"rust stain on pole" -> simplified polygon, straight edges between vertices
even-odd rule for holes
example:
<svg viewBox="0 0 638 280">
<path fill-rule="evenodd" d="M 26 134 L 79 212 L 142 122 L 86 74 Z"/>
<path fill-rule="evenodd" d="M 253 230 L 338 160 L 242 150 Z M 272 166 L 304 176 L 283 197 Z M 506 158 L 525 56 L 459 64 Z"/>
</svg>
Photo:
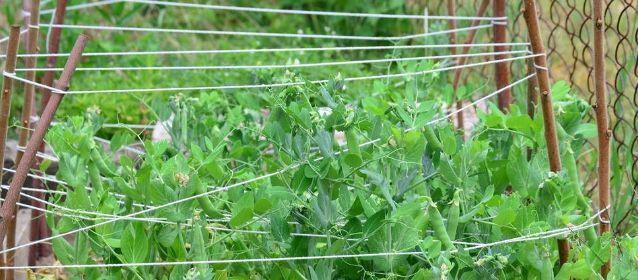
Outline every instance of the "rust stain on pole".
<svg viewBox="0 0 638 280">
<path fill-rule="evenodd" d="M 545 55 L 541 55 L 534 58 L 538 84 L 541 94 L 541 106 L 543 115 L 544 129 L 544 134 L 546 142 L 550 167 L 551 171 L 556 173 L 562 170 L 557 134 L 556 131 L 556 122 L 554 114 L 551 93 L 551 88 L 547 64 L 547 60 Z M 527 26 L 533 53 L 536 54 L 546 54 L 541 35 L 535 0 L 524 0 L 525 7 L 524 16 Z M 559 238 L 558 243 L 560 262 L 561 266 L 568 260 L 569 252 L 569 245 L 567 240 Z"/>
<path fill-rule="evenodd" d="M 50 232 L 44 216 L 40 211 L 32 210 L 31 221 L 31 229 L 30 236 L 32 241 L 50 237 Z M 50 244 L 38 244 L 29 248 L 29 265 L 35 265 L 38 257 L 45 257 L 50 255 L 52 251 Z M 57 54 L 59 51 L 61 33 L 62 29 L 58 27 L 52 27 L 47 40 L 48 54 Z M 64 24 L 64 19 L 66 12 L 67 0 L 58 0 L 54 14 L 53 24 Z M 53 87 L 54 71 L 46 71 L 42 79 L 42 83 L 47 86 Z M 41 110 L 45 107 L 51 93 L 50 89 L 41 88 Z M 48 56 L 46 62 L 46 68 L 52 68 L 56 67 L 57 61 L 57 56 Z M 46 185 L 40 180 L 34 179 L 34 187 L 44 189 Z M 31 205 L 40 208 L 44 208 L 42 203 L 31 199 Z M 38 192 L 33 195 L 40 199 L 46 199 L 45 194 Z M 40 161 L 37 157 L 34 169 L 39 170 Z M 43 143 L 39 148 L 39 152 L 44 152 L 45 146 Z"/>
<path fill-rule="evenodd" d="M 605 37 L 604 10 L 604 2 L 601 0 L 594 0 L 594 65 L 596 104 L 595 108 L 598 137 L 598 147 L 599 151 L 598 162 L 598 187 L 599 209 L 605 209 L 600 216 L 600 235 L 609 232 L 611 228 L 609 211 L 610 203 L 610 139 L 608 113 L 607 100 L 605 64 Z M 611 262 L 609 261 L 601 267 L 601 275 L 606 279 L 611 267 Z"/>
<path fill-rule="evenodd" d="M 61 101 L 64 95 L 60 93 L 52 93 L 49 101 L 43 112 L 32 136 L 27 145 L 22 159 L 19 163 L 8 191 L 4 203 L 0 209 L 0 243 L 2 243 L 7 233 L 9 221 L 14 220 L 15 206 L 22 188 L 36 155 L 37 150 L 42 143 L 48 128 Z M 55 88 L 61 90 L 67 90 L 72 76 L 81 58 L 81 55 L 88 40 L 87 36 L 82 33 L 77 40 L 61 75 L 59 79 L 55 84 Z"/>
<path fill-rule="evenodd" d="M 3 79 L 3 84 L 1 96 L 2 96 L 2 102 L 0 110 L 0 165 L 4 168 L 5 151 L 6 145 L 8 127 L 11 105 L 11 96 L 13 85 L 13 79 L 5 76 Z M 6 53 L 6 59 L 4 71 L 8 73 L 12 73 L 15 71 L 17 60 L 17 53 L 19 45 L 20 33 L 20 26 L 12 26 L 10 29 L 10 33 L 8 45 Z M 0 257 L 0 265 L 5 265 L 5 257 L 3 253 Z M 5 279 L 5 272 L 0 270 L 0 279 Z M 0 169 L 0 181 L 2 181 L 4 170 L 5 169 Z"/>
<path fill-rule="evenodd" d="M 495 72 L 497 89 L 501 89 L 507 87 L 509 84 L 509 62 L 500 62 L 495 64 Z M 507 89 L 498 95 L 498 106 L 501 111 L 508 112 L 512 101 L 511 89 Z M 499 23 L 494 23 L 494 37 L 493 39 L 494 43 L 507 43 L 507 26 Z M 506 17 L 506 0 L 495 0 L 493 5 L 494 17 Z M 494 48 L 494 52 L 504 52 L 509 50 L 509 47 L 496 45 Z M 508 55 L 500 54 L 496 54 L 493 59 L 497 60 L 506 59 Z"/>
</svg>

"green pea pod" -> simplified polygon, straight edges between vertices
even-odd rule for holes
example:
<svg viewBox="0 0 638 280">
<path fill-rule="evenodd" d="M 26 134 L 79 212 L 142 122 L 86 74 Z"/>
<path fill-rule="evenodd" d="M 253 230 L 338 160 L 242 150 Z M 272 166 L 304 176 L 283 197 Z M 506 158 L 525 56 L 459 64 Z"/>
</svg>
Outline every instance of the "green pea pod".
<svg viewBox="0 0 638 280">
<path fill-rule="evenodd" d="M 93 203 L 96 205 L 99 203 L 100 198 L 99 196 L 103 194 L 104 190 L 102 182 L 99 171 L 96 165 L 94 164 L 89 163 L 88 166 L 89 175 L 91 183 L 93 190 L 90 194 L 90 197 Z"/>
<path fill-rule="evenodd" d="M 567 172 L 570 180 L 569 185 L 572 189 L 573 193 L 577 196 L 577 203 L 581 210 L 589 216 L 591 216 L 593 212 L 589 203 L 583 194 L 580 187 L 578 171 L 575 158 L 573 151 L 569 150 L 565 153 L 564 160 L 564 165 Z M 596 230 L 593 226 L 584 231 L 585 237 L 589 245 L 593 245 L 596 241 L 598 237 L 597 236 Z"/>
<path fill-rule="evenodd" d="M 103 186 L 102 182 L 98 168 L 95 164 L 88 164 L 88 168 L 90 180 L 91 180 L 91 184 L 94 190 L 94 192 L 99 192 L 103 190 Z"/>
<path fill-rule="evenodd" d="M 428 211 L 430 218 L 431 224 L 436 238 L 438 238 L 442 243 L 443 247 L 447 250 L 451 250 L 455 249 L 452 241 L 448 233 L 444 224 L 443 219 L 439 211 L 434 203 L 431 200 L 428 206 Z"/>
<path fill-rule="evenodd" d="M 460 196 L 459 194 L 460 190 L 456 190 L 451 205 L 448 211 L 447 232 L 450 239 L 455 239 L 460 217 Z"/>
<path fill-rule="evenodd" d="M 443 146 L 435 134 L 433 128 L 430 126 L 425 126 L 424 129 L 424 135 L 428 143 L 435 149 L 439 151 L 443 151 Z"/>
<path fill-rule="evenodd" d="M 479 205 L 477 205 L 477 206 L 467 213 L 459 217 L 459 223 L 463 224 L 468 222 L 473 219 L 476 214 L 480 209 Z"/>
<path fill-rule="evenodd" d="M 97 149 L 93 149 L 90 153 L 91 159 L 97 166 L 99 170 L 99 171 L 108 176 L 116 176 L 115 172 L 110 169 L 100 154 Z"/>
<path fill-rule="evenodd" d="M 360 149 L 356 134 L 355 133 L 355 129 L 353 128 L 348 128 L 345 133 L 348 148 L 350 152 L 351 153 L 355 154 L 360 155 Z"/>
<path fill-rule="evenodd" d="M 197 200 L 204 213 L 210 218 L 222 218 L 223 216 L 215 207 L 208 197 L 202 194 L 206 194 L 206 189 L 197 176 L 192 179 L 194 184 L 196 192 L 198 196 Z"/>
</svg>

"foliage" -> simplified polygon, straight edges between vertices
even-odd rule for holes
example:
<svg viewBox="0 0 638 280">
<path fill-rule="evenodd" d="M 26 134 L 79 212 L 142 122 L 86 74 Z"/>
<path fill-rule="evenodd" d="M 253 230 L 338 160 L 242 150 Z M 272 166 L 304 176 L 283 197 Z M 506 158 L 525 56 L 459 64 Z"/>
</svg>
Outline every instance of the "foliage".
<svg viewBox="0 0 638 280">
<path fill-rule="evenodd" d="M 448 123 L 425 124 L 442 112 L 436 102 L 409 86 L 396 87 L 377 82 L 374 93 L 363 99 L 352 99 L 343 83 L 337 79 L 325 86 L 307 85 L 259 93 L 252 104 L 242 94 L 206 93 L 195 99 L 180 95 L 170 99 L 170 110 L 157 115 L 173 115 L 170 129 L 173 142 L 145 143 L 147 154 L 136 159 L 121 155 L 117 164 L 110 159 L 131 136 L 118 135 L 108 151 L 100 150 L 92 139 L 103 119 L 93 111 L 53 128 L 47 139 L 62 160 L 58 177 L 69 182 L 68 197 L 55 199 L 65 207 L 122 216 L 141 210 L 140 205 L 158 206 L 208 190 L 214 194 L 154 211 L 144 217 L 163 219 L 156 223 L 121 220 L 78 235 L 73 243 L 59 238 L 54 244 L 56 255 L 64 263 L 123 263 L 130 262 L 246 259 L 390 252 L 424 252 L 416 255 L 288 262 L 139 267 L 69 270 L 77 277 L 93 278 L 108 274 L 111 278 L 174 279 L 186 276 L 207 279 L 228 277 L 285 279 L 368 278 L 409 277 L 415 279 L 444 278 L 472 279 L 482 277 L 496 278 L 585 279 L 594 277 L 604 260 L 608 259 L 609 237 L 578 233 L 568 236 L 574 247 L 569 263 L 558 271 L 555 238 L 495 246 L 486 249 L 463 251 L 470 246 L 453 242 L 486 243 L 583 223 L 593 214 L 572 168 L 561 174 L 548 173 L 540 118 L 531 119 L 515 106 L 508 115 L 493 108 L 480 116 L 481 123 L 466 141 Z M 582 101 L 568 94 L 568 88 L 557 104 L 565 162 L 590 133 L 588 124 L 583 123 Z M 55 234 L 99 222 L 93 219 L 48 218 Z M 622 239 L 629 251 L 617 254 L 621 262 L 614 274 L 631 273 L 633 240 Z M 281 170 L 277 175 L 223 190 L 219 188 Z M 418 85 L 436 87 L 441 84 L 437 77 L 412 80 Z M 409 102 L 411 91 L 423 102 Z M 559 94 L 564 84 L 556 84 L 555 91 Z M 307 237 L 299 234 L 316 234 L 321 237 Z M 109 192 L 122 194 L 120 200 Z M 272 108 L 267 113 L 259 108 Z"/>
</svg>

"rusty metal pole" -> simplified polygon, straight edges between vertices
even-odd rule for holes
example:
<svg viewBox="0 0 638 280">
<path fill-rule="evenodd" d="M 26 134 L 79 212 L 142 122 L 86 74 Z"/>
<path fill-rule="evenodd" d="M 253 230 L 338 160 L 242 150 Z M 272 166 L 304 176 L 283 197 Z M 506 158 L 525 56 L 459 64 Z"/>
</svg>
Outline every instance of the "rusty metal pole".
<svg viewBox="0 0 638 280">
<path fill-rule="evenodd" d="M 57 63 L 57 56 L 52 55 L 59 53 L 60 39 L 62 29 L 58 27 L 52 27 L 47 38 L 47 54 L 51 55 L 47 57 L 46 68 L 54 68 Z M 50 232 L 44 216 L 40 211 L 32 210 L 31 221 L 31 228 L 33 229 L 30 233 L 31 241 L 42 239 L 50 236 Z M 45 257 L 51 254 L 52 250 L 50 244 L 38 244 L 29 248 L 29 265 L 35 265 L 38 257 Z M 53 23 L 59 25 L 64 23 L 64 19 L 66 12 L 67 0 L 58 0 L 54 14 Z M 41 83 L 52 88 L 55 71 L 46 71 Z M 46 88 L 41 88 L 41 107 L 43 110 L 48 101 L 51 91 Z M 45 183 L 40 180 L 34 179 L 33 184 L 35 188 L 45 189 Z M 31 199 L 31 205 L 37 208 L 44 208 L 42 203 Z M 45 194 L 40 192 L 33 194 L 40 199 L 46 199 Z M 40 161 L 37 157 L 34 169 L 39 170 Z M 39 148 L 39 152 L 44 152 L 45 146 L 43 143 Z"/>
<path fill-rule="evenodd" d="M 26 49 L 26 54 L 34 54 L 38 53 L 39 21 L 39 12 L 40 0 L 29 0 L 30 9 L 29 14 L 24 16 L 29 20 L 27 28 Z M 19 138 L 18 145 L 23 147 L 26 143 L 29 135 L 29 125 L 33 104 L 35 87 L 26 83 L 24 86 L 24 99 L 22 111 L 21 122 L 22 128 L 19 133 Z M 11 248 L 15 246 L 15 235 L 16 219 L 11 219 L 8 226 L 7 248 Z M 35 57 L 30 57 L 25 59 L 25 68 L 34 68 L 38 65 Z M 15 252 L 7 252 L 7 265 L 12 266 L 14 262 Z M 36 76 L 35 71 L 30 71 L 25 73 L 25 78 L 35 82 Z M 15 163 L 18 164 L 23 153 L 18 150 L 16 157 Z M 13 279 L 14 270 L 9 270 L 6 274 L 8 279 Z"/>
<path fill-rule="evenodd" d="M 605 35 L 604 12 L 604 0 L 594 0 L 594 69 L 596 102 L 595 107 L 598 138 L 598 147 L 599 151 L 598 160 L 598 188 L 599 206 L 602 211 L 600 218 L 600 235 L 609 232 L 611 228 L 610 215 L 610 146 L 611 132 L 609 129 L 608 110 L 606 84 L 605 59 Z M 601 267 L 601 275 L 606 279 L 611 267 L 611 261 L 609 261 Z"/>
<path fill-rule="evenodd" d="M 2 180 L 4 167 L 5 152 L 9 119 L 11 107 L 11 96 L 13 85 L 13 79 L 9 77 L 4 76 L 3 80 L 2 95 L 2 101 L 0 115 L 0 165 L 3 169 L 0 169 L 0 183 Z M 17 55 L 20 37 L 20 26 L 13 25 L 10 30 L 10 34 L 6 54 L 6 59 L 4 72 L 8 73 L 12 73 L 15 71 L 17 60 Z M 0 264 L 4 266 L 5 264 L 5 254 L 0 255 Z M 5 279 L 5 274 L 3 269 L 0 273 L 0 279 Z"/>
<path fill-rule="evenodd" d="M 501 89 L 507 87 L 509 84 L 509 69 L 508 62 L 500 62 L 495 64 L 495 72 L 497 89 Z M 493 39 L 494 43 L 507 43 L 507 26 L 503 24 L 504 22 L 494 22 L 494 35 Z M 498 106 L 501 111 L 505 112 L 509 110 L 512 100 L 511 89 L 507 89 L 498 95 Z M 506 0 L 495 0 L 494 2 L 493 9 L 494 17 L 506 17 Z M 493 48 L 495 52 L 504 52 L 509 50 L 509 47 L 502 45 L 497 45 Z M 493 59 L 497 60 L 506 59 L 508 55 L 500 54 L 496 54 Z"/>
<path fill-rule="evenodd" d="M 22 159 L 18 165 L 6 196 L 5 202 L 0 209 L 0 243 L 2 243 L 7 233 L 8 222 L 13 219 L 15 212 L 15 206 L 17 202 L 24 183 L 34 160 L 36 156 L 37 150 L 42 143 L 48 128 L 61 101 L 64 95 L 63 93 L 53 92 L 46 107 L 43 112 L 32 136 L 27 145 Z M 59 79 L 55 84 L 55 88 L 64 91 L 68 89 L 71 78 L 81 58 L 82 53 L 89 37 L 83 34 L 77 39 L 69 58 Z"/>
<path fill-rule="evenodd" d="M 538 83 L 540 92 L 542 113 L 543 113 L 544 131 L 550 167 L 550 171 L 557 173 L 562 169 L 557 135 L 556 130 L 556 121 L 554 116 L 549 75 L 543 42 L 541 35 L 539 22 L 535 0 L 524 0 L 525 7 L 524 16 L 527 26 L 533 53 L 541 55 L 535 57 L 534 61 L 536 70 Z M 569 242 L 565 239 L 558 239 L 559 256 L 561 265 L 568 261 L 570 247 Z"/>
</svg>

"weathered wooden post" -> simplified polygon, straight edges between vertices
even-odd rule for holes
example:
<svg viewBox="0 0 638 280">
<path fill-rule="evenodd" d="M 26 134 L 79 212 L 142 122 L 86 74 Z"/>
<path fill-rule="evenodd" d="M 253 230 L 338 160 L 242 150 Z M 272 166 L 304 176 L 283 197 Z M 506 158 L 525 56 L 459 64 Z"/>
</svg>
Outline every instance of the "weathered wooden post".
<svg viewBox="0 0 638 280">
<path fill-rule="evenodd" d="M 4 167 L 5 152 L 9 119 L 10 115 L 13 84 L 13 79 L 3 75 L 2 102 L 0 110 L 0 163 L 2 168 L 0 171 L 0 181 L 1 183 L 4 171 Z M 17 55 L 21 31 L 19 26 L 11 26 L 10 33 L 6 55 L 6 59 L 4 72 L 9 74 L 14 73 L 17 62 Z M 0 255 L 0 264 L 5 265 L 5 254 Z M 0 270 L 0 279 L 5 279 L 5 272 Z"/>
<path fill-rule="evenodd" d="M 609 128 L 606 82 L 605 55 L 605 35 L 604 12 L 604 0 L 594 0 L 594 69 L 596 104 L 594 104 L 596 118 L 598 137 L 598 190 L 599 206 L 602 211 L 600 218 L 600 235 L 609 232 L 611 228 L 610 211 L 610 148 L 611 132 Z M 611 262 L 609 261 L 601 267 L 601 274 L 605 279 L 611 268 Z"/>
<path fill-rule="evenodd" d="M 46 60 L 46 68 L 55 68 L 57 61 L 57 56 L 55 56 L 59 51 L 60 39 L 62 28 L 56 27 L 51 27 L 47 41 L 47 54 L 49 54 Z M 30 237 L 32 241 L 48 237 L 51 235 L 45 218 L 40 211 L 32 210 L 31 221 L 31 228 Z M 40 244 L 29 248 L 29 265 L 35 265 L 38 257 L 44 257 L 51 254 L 52 250 L 50 244 Z M 55 11 L 53 15 L 53 24 L 63 24 L 67 5 L 67 0 L 58 0 Z M 42 79 L 43 84 L 52 88 L 55 71 L 46 71 Z M 45 107 L 48 101 L 51 91 L 46 88 L 41 88 L 41 111 Z M 45 189 L 45 185 L 43 181 L 34 179 L 33 184 L 35 188 Z M 37 208 L 44 208 L 42 203 L 31 199 L 31 205 Z M 46 199 L 44 192 L 37 192 L 32 195 L 40 199 Z M 37 157 L 34 169 L 39 170 L 40 161 Z M 43 143 L 39 148 L 39 152 L 44 152 L 45 146 Z"/>
<path fill-rule="evenodd" d="M 40 0 L 30 0 L 24 2 L 24 8 L 28 7 L 29 12 L 24 15 L 25 20 L 28 20 L 27 28 L 26 49 L 26 54 L 38 54 L 39 20 Z M 35 88 L 30 84 L 24 84 L 24 99 L 21 118 L 21 123 L 22 127 L 19 131 L 19 137 L 18 146 L 24 147 L 27 141 L 29 134 L 29 127 L 33 105 Z M 12 219 L 8 226 L 7 248 L 15 247 L 15 237 L 16 219 Z M 37 59 L 34 57 L 27 57 L 25 60 L 25 68 L 35 68 L 37 65 Z M 12 266 L 14 262 L 15 252 L 8 252 L 6 256 L 7 265 Z M 36 75 L 35 71 L 29 71 L 25 73 L 25 78 L 34 82 L 36 81 Z M 22 157 L 22 152 L 18 149 L 15 161 L 17 165 Z M 8 279 L 13 279 L 14 270 L 11 270 L 6 273 Z"/>
<path fill-rule="evenodd" d="M 539 55 L 535 57 L 534 61 L 537 75 L 537 79 L 540 92 L 542 113 L 543 113 L 544 131 L 547 148 L 550 167 L 550 171 L 557 173 L 562 169 L 557 135 L 556 130 L 556 122 L 553 110 L 553 106 L 551 94 L 551 87 L 549 77 L 549 70 L 547 66 L 547 60 L 541 35 L 536 5 L 535 0 L 524 0 L 525 6 L 524 15 L 528 30 L 533 53 Z M 569 242 L 565 239 L 558 239 L 558 246 L 561 265 L 568 261 L 570 247 Z"/>
<path fill-rule="evenodd" d="M 81 34 L 77 40 L 61 75 L 54 87 L 62 92 L 52 92 L 51 96 L 37 124 L 34 132 L 25 149 L 24 155 L 18 165 L 6 196 L 5 201 L 0 209 L 0 243 L 3 242 L 8 230 L 9 223 L 14 220 L 15 206 L 19 198 L 24 183 L 35 158 L 37 153 L 37 150 L 43 142 L 47 130 L 64 95 L 63 91 L 67 89 L 71 80 L 71 77 L 75 70 L 81 58 L 81 56 L 88 39 L 87 35 Z"/>
<path fill-rule="evenodd" d="M 509 85 L 509 62 L 499 62 L 495 64 L 495 77 L 497 88 L 498 90 L 505 88 Z M 494 30 L 493 42 L 498 44 L 507 43 L 507 29 L 506 22 L 493 22 Z M 511 90 L 508 88 L 498 95 L 498 106 L 500 110 L 504 112 L 508 111 L 512 100 Z M 495 0 L 493 6 L 494 17 L 506 17 L 506 0 Z M 494 52 L 504 52 L 510 49 L 508 46 L 502 45 L 494 45 Z M 503 54 L 495 54 L 494 59 L 499 60 L 507 58 L 507 56 Z"/>
</svg>

